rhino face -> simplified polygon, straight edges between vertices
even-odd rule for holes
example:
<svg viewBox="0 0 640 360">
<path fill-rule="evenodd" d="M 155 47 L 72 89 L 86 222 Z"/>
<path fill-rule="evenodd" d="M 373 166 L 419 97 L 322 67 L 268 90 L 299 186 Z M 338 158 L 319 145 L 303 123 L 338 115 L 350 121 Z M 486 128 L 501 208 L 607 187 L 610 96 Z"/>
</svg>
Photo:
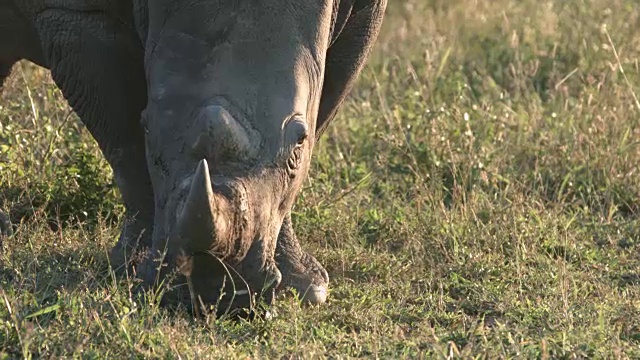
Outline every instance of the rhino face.
<svg viewBox="0 0 640 360">
<path fill-rule="evenodd" d="M 156 207 L 152 254 L 166 250 L 166 269 L 182 266 L 190 286 L 190 298 L 179 294 L 179 301 L 192 301 L 194 293 L 204 304 L 216 302 L 221 296 L 221 286 L 228 295 L 234 273 L 253 292 L 276 287 L 281 277 L 274 260 L 275 243 L 284 217 L 289 211 L 307 173 L 314 144 L 314 133 L 323 79 L 333 6 L 324 0 L 211 1 L 152 0 L 138 17 L 138 23 L 147 23 L 145 61 L 148 85 L 148 103 L 141 119 L 146 132 L 147 158 L 155 195 Z M 157 278 L 156 264 L 148 260 L 142 271 L 148 281 Z M 243 306 L 242 301 L 234 301 L 234 306 Z"/>
</svg>

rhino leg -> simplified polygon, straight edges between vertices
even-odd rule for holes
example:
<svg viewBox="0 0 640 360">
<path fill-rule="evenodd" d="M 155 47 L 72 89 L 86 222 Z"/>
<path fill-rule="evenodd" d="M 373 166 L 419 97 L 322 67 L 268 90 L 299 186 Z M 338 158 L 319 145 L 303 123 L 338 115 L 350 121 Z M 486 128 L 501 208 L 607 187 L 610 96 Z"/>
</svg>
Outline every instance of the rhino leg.
<svg viewBox="0 0 640 360">
<path fill-rule="evenodd" d="M 278 267 L 282 275 L 282 279 L 281 288 L 291 288 L 296 290 L 304 302 L 314 304 L 320 304 L 325 302 L 328 292 L 329 277 L 325 269 L 316 258 L 304 251 L 301 247 L 293 229 L 290 215 L 286 215 L 278 237 L 275 256 Z"/>
<path fill-rule="evenodd" d="M 51 8 L 38 13 L 34 22 L 41 42 L 46 62 L 56 83 L 97 142 L 103 154 L 113 169 L 115 179 L 126 208 L 124 225 L 119 241 L 110 254 L 111 265 L 118 271 L 128 268 L 123 266 L 136 248 L 150 247 L 153 222 L 154 202 L 153 192 L 147 167 L 143 129 L 140 124 L 140 114 L 146 103 L 146 85 L 143 66 L 143 52 L 132 25 L 121 20 L 127 19 L 126 14 L 120 18 L 112 18 L 105 12 L 85 12 Z M 135 264 L 127 263 L 129 270 Z"/>
</svg>

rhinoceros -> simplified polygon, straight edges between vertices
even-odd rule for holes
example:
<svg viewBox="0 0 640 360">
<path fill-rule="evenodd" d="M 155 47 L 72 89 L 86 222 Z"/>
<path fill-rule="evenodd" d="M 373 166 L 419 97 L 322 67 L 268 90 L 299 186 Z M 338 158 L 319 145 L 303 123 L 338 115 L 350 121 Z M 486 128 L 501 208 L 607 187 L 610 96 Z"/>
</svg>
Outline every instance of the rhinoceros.
<svg viewBox="0 0 640 360">
<path fill-rule="evenodd" d="M 110 253 L 111 264 L 117 269 L 131 268 L 148 286 L 170 277 L 176 286 L 166 296 L 168 302 L 228 305 L 233 308 L 248 306 L 247 295 L 263 294 L 268 303 L 276 289 L 296 289 L 305 303 L 318 304 L 327 300 L 329 277 L 323 266 L 300 246 L 292 226 L 290 210 L 308 172 L 313 147 L 334 116 L 360 73 L 380 30 L 387 0 L 0 0 L 0 85 L 16 61 L 26 59 L 49 69 L 55 82 L 96 141 L 112 170 L 126 209 L 121 237 Z M 145 254 L 131 264 L 134 253 Z"/>
</svg>

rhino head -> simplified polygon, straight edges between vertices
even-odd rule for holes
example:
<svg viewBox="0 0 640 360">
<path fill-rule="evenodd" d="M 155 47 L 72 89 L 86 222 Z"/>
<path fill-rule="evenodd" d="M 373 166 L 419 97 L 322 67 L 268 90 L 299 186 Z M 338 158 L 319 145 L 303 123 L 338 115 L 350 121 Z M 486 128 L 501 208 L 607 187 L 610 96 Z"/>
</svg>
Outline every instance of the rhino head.
<svg viewBox="0 0 640 360">
<path fill-rule="evenodd" d="M 307 174 L 315 138 L 315 127 L 323 81 L 325 57 L 331 35 L 332 2 L 322 0 L 222 1 L 153 0 L 136 2 L 136 22 L 144 43 L 148 98 L 141 120 L 146 133 L 147 160 L 155 196 L 155 214 L 151 255 L 141 266 L 140 272 L 147 282 L 164 278 L 171 269 L 182 268 L 181 276 L 190 291 L 177 292 L 176 300 L 181 302 L 228 303 L 232 306 L 246 306 L 243 295 L 273 289 L 282 279 L 274 260 L 275 244 L 285 215 L 289 212 Z"/>
</svg>

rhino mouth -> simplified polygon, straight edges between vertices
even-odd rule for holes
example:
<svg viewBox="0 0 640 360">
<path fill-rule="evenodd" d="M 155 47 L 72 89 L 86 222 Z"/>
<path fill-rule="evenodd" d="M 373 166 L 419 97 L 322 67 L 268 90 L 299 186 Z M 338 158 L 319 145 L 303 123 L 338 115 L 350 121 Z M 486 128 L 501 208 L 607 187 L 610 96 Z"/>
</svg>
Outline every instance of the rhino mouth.
<svg viewBox="0 0 640 360">
<path fill-rule="evenodd" d="M 241 313 L 250 314 L 261 313 L 260 306 L 273 304 L 275 291 L 283 278 L 278 269 L 268 265 L 270 257 L 266 246 L 269 242 L 254 234 L 256 227 L 251 225 L 246 190 L 241 184 L 228 183 L 217 187 L 212 181 L 207 160 L 201 159 L 193 175 L 183 182 L 183 187 L 174 197 L 175 215 L 173 224 L 166 224 L 172 227 L 169 246 L 171 255 L 169 263 L 173 262 L 179 276 L 171 287 L 174 294 L 167 297 L 167 303 L 181 303 L 188 306 L 196 317 L 215 308 L 216 315 Z"/>
<path fill-rule="evenodd" d="M 194 317 L 199 318 L 212 314 L 218 317 L 225 316 L 233 318 L 252 318 L 258 316 L 269 316 L 267 307 L 274 303 L 277 284 L 268 284 L 262 289 L 258 290 L 251 286 L 238 271 L 211 252 L 200 252 L 195 254 L 178 256 L 176 263 L 179 273 L 184 277 L 184 281 L 176 287 L 177 292 L 167 300 L 187 305 Z"/>
</svg>

